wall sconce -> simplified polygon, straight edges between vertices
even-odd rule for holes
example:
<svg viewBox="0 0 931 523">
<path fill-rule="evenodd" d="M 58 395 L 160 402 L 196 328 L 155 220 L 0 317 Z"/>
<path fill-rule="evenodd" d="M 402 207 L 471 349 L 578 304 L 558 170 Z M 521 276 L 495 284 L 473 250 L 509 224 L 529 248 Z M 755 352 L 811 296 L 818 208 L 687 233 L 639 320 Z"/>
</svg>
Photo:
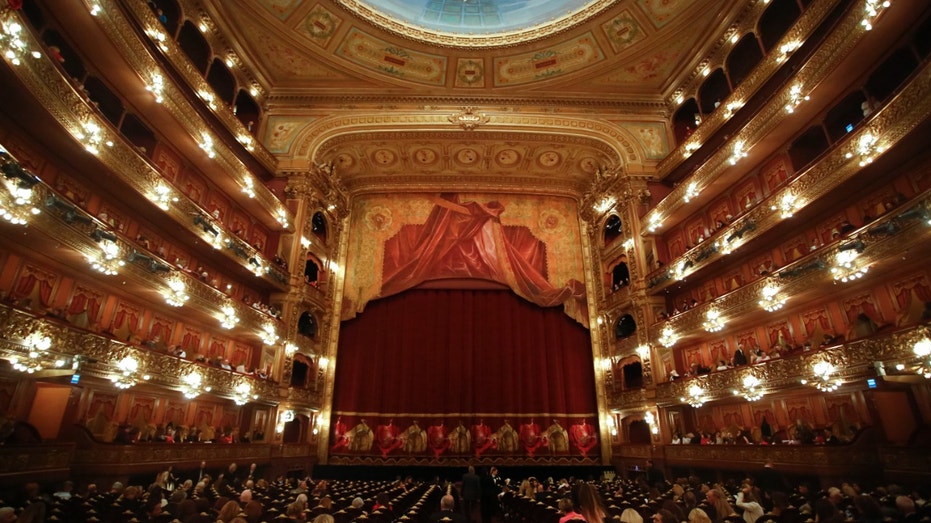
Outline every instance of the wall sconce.
<svg viewBox="0 0 931 523">
<path fill-rule="evenodd" d="M 110 377 L 111 381 L 118 389 L 127 389 L 137 384 L 139 380 L 150 380 L 148 373 L 138 377 L 139 366 L 139 362 L 131 356 L 127 356 L 120 360 L 117 364 L 118 373 Z"/>
<path fill-rule="evenodd" d="M 835 282 L 840 281 L 844 283 L 852 281 L 861 278 L 867 273 L 869 269 L 868 265 L 858 263 L 857 260 L 860 254 L 857 249 L 838 250 L 835 256 L 835 264 L 830 269 Z"/>
<path fill-rule="evenodd" d="M 801 91 L 802 87 L 797 84 L 791 87 L 789 93 L 789 100 L 785 108 L 788 113 L 793 113 L 795 109 L 804 101 L 810 100 L 809 95 L 802 95 Z"/>
<path fill-rule="evenodd" d="M 235 386 L 233 394 L 233 399 L 236 405 L 243 405 L 249 401 L 258 399 L 258 395 L 252 393 L 252 385 L 245 381 L 242 381 Z"/>
<path fill-rule="evenodd" d="M 721 312 L 713 307 L 706 312 L 706 319 L 703 323 L 703 328 L 708 332 L 712 333 L 717 332 L 723 329 L 726 323 L 722 317 Z"/>
<path fill-rule="evenodd" d="M 870 31 L 872 28 L 872 23 L 883 11 L 891 5 L 891 1 L 887 0 L 883 1 L 877 0 L 866 0 L 865 9 L 865 13 L 861 23 L 865 30 Z"/>
<path fill-rule="evenodd" d="M 773 312 L 782 308 L 787 300 L 785 296 L 779 294 L 780 290 L 774 280 L 769 280 L 761 290 L 762 299 L 759 301 L 759 305 L 765 310 L 769 312 Z"/>
<path fill-rule="evenodd" d="M 811 382 L 805 379 L 799 381 L 804 385 L 811 384 L 819 390 L 823 392 L 834 392 L 842 383 L 839 378 L 832 379 L 836 369 L 830 362 L 824 361 L 819 361 L 813 365 L 812 371 L 814 375 Z"/>
<path fill-rule="evenodd" d="M 177 202 L 178 198 L 173 196 L 170 188 L 162 182 L 158 182 L 154 190 L 154 192 L 149 194 L 149 199 L 160 208 L 165 211 L 169 210 L 170 204 L 172 202 Z"/>
<path fill-rule="evenodd" d="M 240 319 L 236 313 L 236 309 L 231 304 L 227 304 L 223 306 L 222 305 L 220 319 L 221 327 L 225 329 L 232 329 L 239 323 Z"/>
<path fill-rule="evenodd" d="M 656 419 L 651 411 L 647 411 L 644 415 L 644 421 L 646 422 L 650 429 L 651 434 L 657 435 L 659 431 L 658 426 L 656 423 Z"/>
<path fill-rule="evenodd" d="M 700 408 L 706 401 L 705 392 L 703 388 L 697 384 L 692 384 L 688 390 L 687 396 L 681 397 L 680 400 L 694 408 Z"/>
<path fill-rule="evenodd" d="M 685 194 L 683 198 L 686 203 L 698 196 L 700 191 L 698 190 L 696 181 L 691 181 L 687 187 Z"/>
<path fill-rule="evenodd" d="M 206 152 L 209 158 L 215 158 L 216 154 L 214 147 L 214 143 L 212 137 L 208 134 L 205 131 L 202 135 L 202 140 L 198 144 L 200 148 Z"/>
<path fill-rule="evenodd" d="M 21 38 L 22 26 L 14 20 L 4 20 L 2 23 L 2 32 L 0 32 L 0 45 L 4 45 L 3 56 L 15 66 L 20 65 L 22 56 L 28 53 L 34 58 L 38 59 L 42 55 L 37 51 L 29 52 L 26 42 Z"/>
<path fill-rule="evenodd" d="M 168 279 L 168 290 L 161 291 L 167 303 L 174 307 L 181 307 L 189 300 L 189 296 L 186 292 L 186 286 L 180 275 L 176 275 Z"/>
<path fill-rule="evenodd" d="M 855 147 L 855 152 L 849 152 L 844 156 L 849 159 L 854 157 L 855 154 L 860 157 L 859 166 L 862 167 L 873 162 L 874 156 L 883 152 L 885 147 L 876 145 L 879 139 L 872 134 L 867 132 L 859 137 Z"/>
<path fill-rule="evenodd" d="M 198 396 L 202 392 L 209 392 L 213 389 L 209 386 L 207 386 L 202 388 L 203 378 L 201 374 L 196 371 L 193 371 L 181 378 L 182 384 L 182 392 L 186 398 L 192 399 Z"/>
<path fill-rule="evenodd" d="M 284 429 L 284 425 L 294 420 L 295 418 L 295 414 L 293 410 L 288 409 L 281 412 L 279 416 L 279 421 L 276 426 L 276 432 L 280 434 Z"/>
<path fill-rule="evenodd" d="M 262 329 L 259 333 L 259 335 L 265 345 L 274 345 L 278 341 L 279 337 L 273 324 L 265 324 Z"/>
<path fill-rule="evenodd" d="M 153 94 L 156 103 L 161 104 L 164 100 L 163 96 L 164 86 L 164 79 L 161 74 L 153 73 L 151 78 L 152 78 L 151 82 L 145 86 L 145 89 Z"/>
<path fill-rule="evenodd" d="M 764 395 L 761 386 L 761 380 L 752 374 L 746 374 L 742 380 L 742 388 L 733 390 L 734 395 L 742 395 L 746 400 L 751 402 L 759 400 Z"/>
<path fill-rule="evenodd" d="M 744 145 L 743 141 L 737 141 L 734 145 L 732 156 L 729 158 L 729 162 L 731 165 L 735 165 L 743 158 L 747 157 L 748 155 L 747 151 L 744 150 Z"/>
<path fill-rule="evenodd" d="M 661 335 L 658 339 L 659 343 L 665 347 L 668 348 L 672 347 L 678 340 L 678 337 L 675 333 L 671 326 L 667 325 L 662 329 Z"/>
</svg>

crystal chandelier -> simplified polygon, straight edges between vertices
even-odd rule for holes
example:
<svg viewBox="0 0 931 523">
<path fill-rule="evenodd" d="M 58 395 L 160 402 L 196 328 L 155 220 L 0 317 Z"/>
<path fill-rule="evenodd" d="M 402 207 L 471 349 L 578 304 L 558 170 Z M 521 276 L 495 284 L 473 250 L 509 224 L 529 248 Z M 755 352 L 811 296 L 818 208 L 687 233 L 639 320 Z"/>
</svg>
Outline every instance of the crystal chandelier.
<svg viewBox="0 0 931 523">
<path fill-rule="evenodd" d="M 259 333 L 259 335 L 265 345 L 274 345 L 278 341 L 279 337 L 274 326 L 270 323 L 264 325 L 262 329 Z"/>
<path fill-rule="evenodd" d="M 82 131 L 78 131 L 75 135 L 78 140 L 82 143 L 87 151 L 95 155 L 99 154 L 101 145 L 109 147 L 113 147 L 113 142 L 109 140 L 105 140 L 103 136 L 103 128 L 95 121 L 91 119 L 82 124 Z"/>
<path fill-rule="evenodd" d="M 923 376 L 927 379 L 931 379 L 931 357 L 931 339 L 924 337 L 916 342 L 913 347 L 913 352 L 920 360 L 919 365 L 917 369 L 917 373 Z"/>
<path fill-rule="evenodd" d="M 234 387 L 233 400 L 238 405 L 243 405 L 249 401 L 252 400 L 258 399 L 258 395 L 252 393 L 252 387 L 248 382 L 242 381 Z"/>
<path fill-rule="evenodd" d="M 0 216 L 7 221 L 15 225 L 23 225 L 27 224 L 31 217 L 40 213 L 40 209 L 32 205 L 32 200 L 33 192 L 31 186 L 27 186 L 22 182 L 14 179 L 6 178 L 4 183 L 10 195 L 10 201 L 6 202 L 0 203 Z"/>
<path fill-rule="evenodd" d="M 671 347 L 678 341 L 678 337 L 675 333 L 671 326 L 667 325 L 662 329 L 661 335 L 658 340 L 660 344 L 667 348 Z"/>
<path fill-rule="evenodd" d="M 839 378 L 832 378 L 836 369 L 830 362 L 825 361 L 821 361 L 814 364 L 812 369 L 814 375 L 811 382 L 805 379 L 800 380 L 803 385 L 810 384 L 814 386 L 819 390 L 823 392 L 832 392 L 839 388 L 842 383 Z"/>
<path fill-rule="evenodd" d="M 717 332 L 723 329 L 725 325 L 725 321 L 722 317 L 721 312 L 715 308 L 711 308 L 706 313 L 706 319 L 703 323 L 703 328 L 708 332 L 712 333 Z"/>
<path fill-rule="evenodd" d="M 855 249 L 839 250 L 835 256 L 835 263 L 830 270 L 835 281 L 848 282 L 861 278 L 868 272 L 869 267 L 856 261 L 859 256 L 859 252 Z"/>
<path fill-rule="evenodd" d="M 169 210 L 171 202 L 177 202 L 178 198 L 173 195 L 170 187 L 162 182 L 158 182 L 154 190 L 154 192 L 149 195 L 149 199 L 160 208 L 165 211 Z"/>
<path fill-rule="evenodd" d="M 644 415 L 644 421 L 646 422 L 650 429 L 651 434 L 656 435 L 659 431 L 658 426 L 656 422 L 656 419 L 651 411 L 647 411 Z"/>
<path fill-rule="evenodd" d="M 774 281 L 770 280 L 766 284 L 761 290 L 762 298 L 758 303 L 765 311 L 772 312 L 781 309 L 787 300 L 785 296 L 779 294 L 780 290 Z"/>
<path fill-rule="evenodd" d="M 186 285 L 179 276 L 168 280 L 168 289 L 162 292 L 165 299 L 168 304 L 175 307 L 179 307 L 188 301 L 189 296 L 186 292 Z"/>
<path fill-rule="evenodd" d="M 48 351 L 51 347 L 51 338 L 40 331 L 33 331 L 24 341 L 27 352 L 26 358 L 12 357 L 8 360 L 15 370 L 31 374 L 41 371 L 45 368 L 52 367 L 59 368 L 65 365 L 65 361 L 61 359 L 50 361 Z"/>
<path fill-rule="evenodd" d="M 704 389 L 697 384 L 692 384 L 688 390 L 688 395 L 680 398 L 681 402 L 689 404 L 692 408 L 700 408 L 706 401 L 705 393 Z"/>
<path fill-rule="evenodd" d="M 742 380 L 742 388 L 733 390 L 734 395 L 742 395 L 746 400 L 751 402 L 759 400 L 763 395 L 760 379 L 751 374 L 746 374 Z"/>
<path fill-rule="evenodd" d="M 118 372 L 109 378 L 117 388 L 123 389 L 127 389 L 137 384 L 140 379 L 145 381 L 151 379 L 148 374 L 139 375 L 139 362 L 131 356 L 126 356 L 117 363 Z"/>
<path fill-rule="evenodd" d="M 22 26 L 14 20 L 4 20 L 2 23 L 2 32 L 0 32 L 0 44 L 4 57 L 14 65 L 18 66 L 22 63 L 21 58 L 24 54 L 28 53 L 34 58 L 38 59 L 42 55 L 37 51 L 29 52 L 26 42 L 21 38 Z"/>
<path fill-rule="evenodd" d="M 859 166 L 862 167 L 874 161 L 875 155 L 882 153 L 885 149 L 885 147 L 877 145 L 879 138 L 868 132 L 859 137 L 855 148 L 855 152 L 849 152 L 845 155 L 847 159 L 852 158 L 856 155 L 860 157 Z"/>
<path fill-rule="evenodd" d="M 192 399 L 198 396 L 202 392 L 209 392 L 213 389 L 210 386 L 202 387 L 203 381 L 202 375 L 196 371 L 193 371 L 181 378 L 181 390 L 185 397 Z"/>
<path fill-rule="evenodd" d="M 221 309 L 221 315 L 220 320 L 221 326 L 225 329 L 231 329 L 235 327 L 239 322 L 239 318 L 236 314 L 236 309 L 230 304 L 226 304 Z"/>
<path fill-rule="evenodd" d="M 94 269 L 106 275 L 115 275 L 119 273 L 119 268 L 126 264 L 123 260 L 119 259 L 120 251 L 119 245 L 115 242 L 103 238 L 98 244 L 102 252 L 92 255 L 87 256 L 88 261 Z"/>
</svg>

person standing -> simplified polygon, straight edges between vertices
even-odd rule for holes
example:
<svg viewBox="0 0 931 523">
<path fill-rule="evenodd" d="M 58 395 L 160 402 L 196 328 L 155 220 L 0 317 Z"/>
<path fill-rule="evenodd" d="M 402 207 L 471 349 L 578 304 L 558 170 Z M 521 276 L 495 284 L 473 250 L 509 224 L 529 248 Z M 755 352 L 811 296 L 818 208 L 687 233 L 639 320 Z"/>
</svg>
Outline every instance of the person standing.
<svg viewBox="0 0 931 523">
<path fill-rule="evenodd" d="M 469 466 L 467 472 L 462 476 L 461 491 L 461 495 L 463 512 L 468 521 L 473 521 L 474 516 L 473 512 L 478 508 L 481 497 L 481 481 L 473 466 Z"/>
</svg>

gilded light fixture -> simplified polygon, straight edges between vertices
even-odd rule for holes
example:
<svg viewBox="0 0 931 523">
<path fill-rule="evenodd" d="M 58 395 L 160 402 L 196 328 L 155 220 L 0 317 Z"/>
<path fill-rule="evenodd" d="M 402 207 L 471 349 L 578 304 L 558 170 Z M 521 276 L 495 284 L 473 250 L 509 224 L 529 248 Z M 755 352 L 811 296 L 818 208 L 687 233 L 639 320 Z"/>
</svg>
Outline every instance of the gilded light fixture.
<svg viewBox="0 0 931 523">
<path fill-rule="evenodd" d="M 773 312 L 782 308 L 787 300 L 785 296 L 780 294 L 780 289 L 774 280 L 768 280 L 767 282 L 761 290 L 762 297 L 758 304 L 764 309 L 769 312 Z"/>
<path fill-rule="evenodd" d="M 203 392 L 209 392 L 213 389 L 209 386 L 203 387 L 203 377 L 198 371 L 192 371 L 181 378 L 181 390 L 185 397 L 192 399 L 196 397 Z"/>
<path fill-rule="evenodd" d="M 673 277 L 678 280 L 683 280 L 687 276 L 686 272 L 688 268 L 686 260 L 680 260 L 676 265 L 673 271 Z"/>
<path fill-rule="evenodd" d="M 213 158 L 216 156 L 216 152 L 214 148 L 214 142 L 211 136 L 208 133 L 204 132 L 202 134 L 202 140 L 198 144 L 200 148 L 206 152 L 209 158 Z"/>
<path fill-rule="evenodd" d="M 867 273 L 869 269 L 868 265 L 858 262 L 859 252 L 855 249 L 846 249 L 837 251 L 835 258 L 835 264 L 830 269 L 833 277 L 835 281 L 850 282 L 863 277 Z"/>
<path fill-rule="evenodd" d="M 594 210 L 598 213 L 604 213 L 611 209 L 616 203 L 616 199 L 610 196 L 605 196 L 594 206 Z"/>
<path fill-rule="evenodd" d="M 686 396 L 680 398 L 681 401 L 688 404 L 694 408 L 700 408 L 706 401 L 705 390 L 697 384 L 692 384 L 689 388 Z"/>
<path fill-rule="evenodd" d="M 809 95 L 802 95 L 802 88 L 800 84 L 795 84 L 790 88 L 789 95 L 789 100 L 785 108 L 788 113 L 793 113 L 796 108 L 804 101 L 810 100 Z"/>
<path fill-rule="evenodd" d="M 687 187 L 685 194 L 683 198 L 686 203 L 698 196 L 700 192 L 695 181 L 691 181 Z"/>
<path fill-rule="evenodd" d="M 164 87 L 164 79 L 162 75 L 158 73 L 153 73 L 151 77 L 151 82 L 145 86 L 146 90 L 152 93 L 155 99 L 155 102 L 161 104 L 164 99 L 163 95 Z"/>
<path fill-rule="evenodd" d="M 254 183 L 251 177 L 246 176 L 244 180 L 244 186 L 242 190 L 245 194 L 247 194 L 249 198 L 255 198 L 256 195 Z"/>
<path fill-rule="evenodd" d="M 740 160 L 748 156 L 747 152 L 744 148 L 745 145 L 743 141 L 739 141 L 734 144 L 732 156 L 729 159 L 729 163 L 732 165 L 736 165 Z"/>
<path fill-rule="evenodd" d="M 221 309 L 220 322 L 223 329 L 232 329 L 238 324 L 240 320 L 234 307 L 230 304 L 225 304 Z"/>
<path fill-rule="evenodd" d="M 647 411 L 644 415 L 644 421 L 646 422 L 650 429 L 651 434 L 657 435 L 659 431 L 655 416 L 653 415 L 652 411 Z"/>
<path fill-rule="evenodd" d="M 843 382 L 838 378 L 832 378 L 836 370 L 833 364 L 827 361 L 822 360 L 814 364 L 812 368 L 813 376 L 811 381 L 804 379 L 800 380 L 803 385 L 811 384 L 819 390 L 823 392 L 834 392 Z"/>
<path fill-rule="evenodd" d="M 289 228 L 289 223 L 287 213 L 284 209 L 278 209 L 275 214 L 276 221 L 284 228 Z"/>
<path fill-rule="evenodd" d="M 24 341 L 24 346 L 27 352 L 26 358 L 13 357 L 9 358 L 9 362 L 14 369 L 20 372 L 24 372 L 30 374 L 41 371 L 46 368 L 53 367 L 59 368 L 65 365 L 64 359 L 51 360 L 48 352 L 51 347 L 52 341 L 50 337 L 39 330 L 30 333 Z"/>
<path fill-rule="evenodd" d="M 780 212 L 780 217 L 784 219 L 792 217 L 796 211 L 804 205 L 792 191 L 786 191 L 779 199 L 778 203 L 772 205 L 771 210 Z"/>
<path fill-rule="evenodd" d="M 729 118 L 738 110 L 745 104 L 742 100 L 736 100 L 731 102 L 730 102 L 725 106 L 724 117 Z"/>
<path fill-rule="evenodd" d="M 742 388 L 733 390 L 734 395 L 743 396 L 746 400 L 751 402 L 759 400 L 764 394 L 761 386 L 762 384 L 759 378 L 752 374 L 747 374 L 742 379 Z"/>
<path fill-rule="evenodd" d="M 860 159 L 858 165 L 862 167 L 873 162 L 876 155 L 882 153 L 886 148 L 877 144 L 880 138 L 868 132 L 860 136 L 855 145 L 855 152 L 849 152 L 845 155 L 848 159 L 853 158 L 856 154 Z"/>
<path fill-rule="evenodd" d="M 648 231 L 652 233 L 654 232 L 662 226 L 662 220 L 660 216 L 654 214 L 649 218 L 648 225 Z"/>
<path fill-rule="evenodd" d="M 41 210 L 32 204 L 33 191 L 32 186 L 19 179 L 11 178 L 4 178 L 4 185 L 9 193 L 9 197 L 0 201 L 0 215 L 5 220 L 15 225 L 27 225 L 32 216 L 40 214 Z"/>
<path fill-rule="evenodd" d="M 864 17 L 861 21 L 861 25 L 868 31 L 872 29 L 872 25 L 876 18 L 887 8 L 891 5 L 891 0 L 866 0 Z"/>
<path fill-rule="evenodd" d="M 206 104 L 210 109 L 216 109 L 216 98 L 214 94 L 205 90 L 201 90 L 196 93 Z"/>
<path fill-rule="evenodd" d="M 98 243 L 101 252 L 87 256 L 87 261 L 91 264 L 92 268 L 105 275 L 114 275 L 118 274 L 120 268 L 124 266 L 125 262 L 120 257 L 120 248 L 117 243 L 105 238 L 101 238 Z"/>
<path fill-rule="evenodd" d="M 706 319 L 703 323 L 703 328 L 707 331 L 711 333 L 717 332 L 723 329 L 726 323 L 723 318 L 721 313 L 717 308 L 713 307 L 705 312 Z"/>
<path fill-rule="evenodd" d="M 24 55 L 29 54 L 34 58 L 40 58 L 41 54 L 37 51 L 30 52 L 26 43 L 21 37 L 23 28 L 19 23 L 14 20 L 4 20 L 0 26 L 2 26 L 2 31 L 0 31 L 0 44 L 4 57 L 17 67 L 22 63 L 21 59 Z"/>
<path fill-rule="evenodd" d="M 252 400 L 258 399 L 258 395 L 252 393 L 252 389 L 251 384 L 243 380 L 238 383 L 234 388 L 233 397 L 234 402 L 238 405 L 243 405 L 249 401 Z"/>
<path fill-rule="evenodd" d="M 622 245 L 625 250 L 630 251 L 634 248 L 635 243 L 633 239 L 634 238 L 628 238 L 628 239 L 624 241 Z"/>
<path fill-rule="evenodd" d="M 916 342 L 913 347 L 913 352 L 919 359 L 919 365 L 917 369 L 917 373 L 923 376 L 927 379 L 931 379 L 931 357 L 931 340 L 926 336 Z"/>
<path fill-rule="evenodd" d="M 148 195 L 149 199 L 160 208 L 165 211 L 169 210 L 171 203 L 179 201 L 177 197 L 173 196 L 171 188 L 163 182 L 159 181 L 156 186 L 153 192 Z"/>
<path fill-rule="evenodd" d="M 794 40 L 786 43 L 782 45 L 779 49 L 780 55 L 777 56 L 777 61 L 780 63 L 786 60 L 790 54 L 797 50 L 801 45 L 801 41 Z"/>
<path fill-rule="evenodd" d="M 140 379 L 144 381 L 149 380 L 150 376 L 146 374 L 139 376 L 139 362 L 131 356 L 126 356 L 117 363 L 118 372 L 110 377 L 111 380 L 116 387 L 122 389 L 127 389 L 137 384 Z"/>
<path fill-rule="evenodd" d="M 268 323 L 263 325 L 262 329 L 259 333 L 259 335 L 265 345 L 274 345 L 278 341 L 279 337 L 277 333 L 274 325 Z"/>
<path fill-rule="evenodd" d="M 188 301 L 189 296 L 186 292 L 186 286 L 180 275 L 176 275 L 168 280 L 168 289 L 161 291 L 168 304 L 175 307 L 179 307 Z"/>
<path fill-rule="evenodd" d="M 694 142 L 690 142 L 685 144 L 684 148 L 683 157 L 688 158 L 697 150 L 701 147 L 701 144 Z"/>
<path fill-rule="evenodd" d="M 237 134 L 237 139 L 245 148 L 247 150 L 251 152 L 255 150 L 255 140 L 250 135 L 246 134 Z"/>
<path fill-rule="evenodd" d="M 678 341 L 678 337 L 675 333 L 671 326 L 667 325 L 662 328 L 661 335 L 658 340 L 660 344 L 667 348 L 671 347 Z"/>
<path fill-rule="evenodd" d="M 103 129 L 94 119 L 89 119 L 82 124 L 82 130 L 78 131 L 75 136 L 84 146 L 87 151 L 95 155 L 99 154 L 101 145 L 109 147 L 113 146 L 112 140 L 105 140 L 103 136 Z"/>
<path fill-rule="evenodd" d="M 293 356 L 297 351 L 298 353 L 298 347 L 294 344 L 290 342 L 286 343 L 284 348 L 286 356 Z"/>
</svg>

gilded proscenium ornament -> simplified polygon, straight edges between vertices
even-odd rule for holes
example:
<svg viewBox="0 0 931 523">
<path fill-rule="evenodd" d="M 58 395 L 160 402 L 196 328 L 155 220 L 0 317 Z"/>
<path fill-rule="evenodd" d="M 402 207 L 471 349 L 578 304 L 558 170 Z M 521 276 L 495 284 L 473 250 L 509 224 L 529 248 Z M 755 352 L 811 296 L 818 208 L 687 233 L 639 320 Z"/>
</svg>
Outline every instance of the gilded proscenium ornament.
<svg viewBox="0 0 931 523">
<path fill-rule="evenodd" d="M 733 145 L 738 142 L 743 142 L 745 150 L 751 150 L 791 115 L 785 112 L 785 106 L 791 99 L 791 85 L 787 84 L 764 105 L 741 130 L 707 159 L 693 174 L 683 181 L 647 215 L 647 220 L 652 216 L 669 216 L 686 204 L 683 199 L 687 186 L 693 181 L 700 187 L 710 187 L 719 176 L 732 168 L 729 160 L 733 152 Z M 847 58 L 851 49 L 863 38 L 865 32 L 860 26 L 860 16 L 851 9 L 796 74 L 796 78 L 808 85 L 817 85 L 831 73 L 841 61 Z M 682 159 L 681 151 L 676 151 L 681 154 L 670 154 L 667 158 L 670 163 L 665 168 L 661 165 L 660 177 L 667 175 Z"/>
<path fill-rule="evenodd" d="M 855 341 L 838 346 L 771 360 L 749 367 L 769 391 L 775 392 L 800 387 L 799 377 L 811 376 L 813 364 L 823 361 L 829 362 L 837 370 L 835 375 L 845 383 L 874 376 L 874 363 L 880 361 L 890 365 L 913 358 L 912 347 L 925 331 L 920 326 L 879 338 L 872 338 Z M 733 396 L 733 390 L 741 388 L 747 366 L 700 376 L 700 380 L 708 403 Z M 680 398 L 688 395 L 688 389 L 699 377 L 658 384 L 656 388 L 656 401 L 659 406 L 670 406 L 681 403 Z"/>
<path fill-rule="evenodd" d="M 476 113 L 474 107 L 463 107 L 459 112 L 451 115 L 447 118 L 450 122 L 466 131 L 471 131 L 482 125 L 486 124 L 490 121 L 490 117 L 484 113 Z"/>
<path fill-rule="evenodd" d="M 817 162 L 789 183 L 786 190 L 791 190 L 801 201 L 813 202 L 827 195 L 835 188 L 860 172 L 859 157 L 848 158 L 847 153 L 856 151 L 860 137 L 867 134 L 880 137 L 882 145 L 888 150 L 931 115 L 931 98 L 925 95 L 931 88 L 931 64 L 926 63 L 910 83 L 901 90 L 899 94 L 873 115 L 867 123 L 848 135 Z M 740 242 L 745 243 L 761 235 L 784 222 L 779 212 L 775 212 L 770 209 L 779 205 L 779 193 L 774 193 L 742 215 L 727 227 L 716 232 L 703 242 L 669 263 L 667 267 L 675 267 L 678 262 L 688 259 L 692 261 L 691 273 L 719 259 L 723 254 L 713 253 L 696 262 L 697 255 L 718 239 L 727 237 L 736 231 L 744 231 Z M 651 288 L 654 293 L 674 283 L 668 280 Z M 655 278 L 670 269 L 661 269 L 647 275 L 647 279 Z"/>
</svg>

